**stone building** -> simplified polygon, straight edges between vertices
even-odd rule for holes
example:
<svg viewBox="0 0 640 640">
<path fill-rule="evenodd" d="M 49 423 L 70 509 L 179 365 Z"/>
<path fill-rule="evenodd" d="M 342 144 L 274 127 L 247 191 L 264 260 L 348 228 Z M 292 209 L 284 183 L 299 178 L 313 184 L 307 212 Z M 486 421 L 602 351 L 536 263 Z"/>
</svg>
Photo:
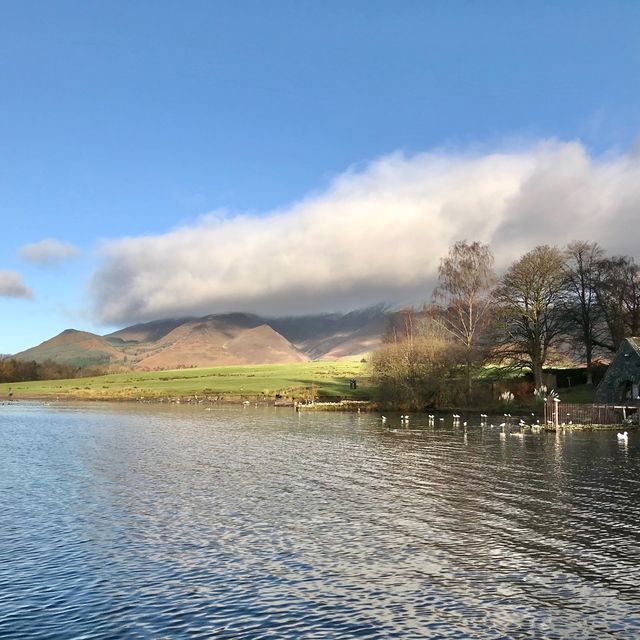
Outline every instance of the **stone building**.
<svg viewBox="0 0 640 640">
<path fill-rule="evenodd" d="M 630 337 L 625 339 L 608 368 L 595 393 L 595 401 L 602 403 L 637 403 L 640 399 L 640 337 Z"/>
</svg>

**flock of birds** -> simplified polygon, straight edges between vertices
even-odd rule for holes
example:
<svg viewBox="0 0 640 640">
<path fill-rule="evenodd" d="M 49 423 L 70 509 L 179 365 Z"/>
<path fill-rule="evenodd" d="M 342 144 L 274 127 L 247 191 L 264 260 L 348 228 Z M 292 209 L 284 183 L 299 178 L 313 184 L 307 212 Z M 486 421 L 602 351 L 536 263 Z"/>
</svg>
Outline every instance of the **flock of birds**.
<svg viewBox="0 0 640 640">
<path fill-rule="evenodd" d="M 500 436 L 501 439 L 506 439 L 507 434 L 514 437 L 522 438 L 529 433 L 538 433 L 542 431 L 542 426 L 539 419 L 535 419 L 535 413 L 531 413 L 532 419 L 529 423 L 522 417 L 518 417 L 518 423 L 513 421 L 511 414 L 503 413 L 505 420 L 498 424 L 488 423 L 488 414 L 480 413 L 480 427 L 493 429 L 497 427 L 501 429 Z M 407 428 L 410 426 L 410 417 L 407 413 L 400 416 L 400 428 L 387 428 L 391 432 L 409 432 Z M 452 415 L 453 427 L 464 427 L 465 442 L 466 440 L 466 428 L 468 425 L 468 421 L 461 422 L 462 415 L 454 413 Z M 624 443 L 628 443 L 628 432 L 617 432 L 617 440 Z M 435 426 L 436 417 L 435 414 L 427 414 L 429 428 Z M 388 423 L 388 418 L 383 415 L 380 420 L 384 426 Z M 517 431 L 507 430 L 507 427 L 516 426 L 520 429 Z M 439 423 L 444 423 L 445 417 L 439 415 L 438 420 Z M 571 425 L 572 421 L 565 424 Z M 564 422 L 561 426 L 565 426 Z"/>
</svg>

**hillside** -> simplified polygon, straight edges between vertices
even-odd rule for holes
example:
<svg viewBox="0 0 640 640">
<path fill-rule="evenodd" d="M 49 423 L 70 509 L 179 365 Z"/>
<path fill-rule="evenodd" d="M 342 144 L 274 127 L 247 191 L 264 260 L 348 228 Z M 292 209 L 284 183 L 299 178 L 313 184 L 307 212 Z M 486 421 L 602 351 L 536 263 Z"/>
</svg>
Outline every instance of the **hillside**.
<svg viewBox="0 0 640 640">
<path fill-rule="evenodd" d="M 112 345 L 103 337 L 87 332 L 68 329 L 58 335 L 44 342 L 37 346 L 17 354 L 13 357 L 24 360 L 34 360 L 40 362 L 47 360 L 53 360 L 65 364 L 69 364 L 80 367 L 91 365 L 108 365 L 120 362 L 124 359 L 123 351 Z"/>
<path fill-rule="evenodd" d="M 162 338 L 163 348 L 137 362 L 137 368 L 162 369 L 184 366 L 208 366 L 250 364 L 280 364 L 307 361 L 308 357 L 301 353 L 281 335 L 265 324 L 253 325 L 257 320 L 253 321 L 250 317 L 241 317 L 233 318 L 212 316 L 184 323 Z"/>
<path fill-rule="evenodd" d="M 273 328 L 287 338 L 300 350 L 314 360 L 321 359 L 333 360 L 344 357 L 360 356 L 370 351 L 378 346 L 389 314 L 381 304 L 370 308 L 355 311 L 345 314 L 327 314 L 308 316 L 277 318 L 268 321 Z"/>
<path fill-rule="evenodd" d="M 199 318 L 166 319 L 130 326 L 103 336 L 77 330 L 69 329 L 37 346 L 14 355 L 18 359 L 39 361 L 52 360 L 76 366 L 99 365 L 113 370 L 124 369 L 140 370 L 251 364 L 284 364 L 317 360 L 331 360 L 360 357 L 378 345 L 388 315 L 382 306 L 343 314 L 325 314 L 309 316 L 264 319 L 253 314 L 237 313 L 209 315 Z"/>
</svg>

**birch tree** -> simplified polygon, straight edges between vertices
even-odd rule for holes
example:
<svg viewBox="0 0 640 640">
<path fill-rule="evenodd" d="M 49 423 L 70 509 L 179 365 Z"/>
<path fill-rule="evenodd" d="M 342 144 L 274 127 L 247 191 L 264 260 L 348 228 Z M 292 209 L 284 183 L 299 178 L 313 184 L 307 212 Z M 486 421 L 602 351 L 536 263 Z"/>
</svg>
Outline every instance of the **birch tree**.
<svg viewBox="0 0 640 640">
<path fill-rule="evenodd" d="M 472 366 L 482 359 L 483 351 L 481 344 L 488 323 L 491 304 L 491 292 L 496 283 L 496 277 L 493 269 L 494 257 L 488 245 L 475 242 L 458 241 L 451 247 L 448 254 L 441 262 L 438 274 L 438 283 L 433 295 L 435 306 L 435 319 L 461 349 L 466 367 L 466 386 L 468 396 L 472 391 Z"/>
</svg>

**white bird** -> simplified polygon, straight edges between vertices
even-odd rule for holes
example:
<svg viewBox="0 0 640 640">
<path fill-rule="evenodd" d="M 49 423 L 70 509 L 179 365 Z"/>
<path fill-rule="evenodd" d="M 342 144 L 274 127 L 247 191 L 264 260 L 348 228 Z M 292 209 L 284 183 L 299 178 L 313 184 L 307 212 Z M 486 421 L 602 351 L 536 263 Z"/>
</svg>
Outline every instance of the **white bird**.
<svg viewBox="0 0 640 640">
<path fill-rule="evenodd" d="M 628 441 L 628 432 L 626 431 L 623 433 L 617 433 L 617 439 L 620 441 Z"/>
<path fill-rule="evenodd" d="M 387 419 L 386 416 L 382 416 L 381 419 L 382 423 L 386 423 Z"/>
</svg>

